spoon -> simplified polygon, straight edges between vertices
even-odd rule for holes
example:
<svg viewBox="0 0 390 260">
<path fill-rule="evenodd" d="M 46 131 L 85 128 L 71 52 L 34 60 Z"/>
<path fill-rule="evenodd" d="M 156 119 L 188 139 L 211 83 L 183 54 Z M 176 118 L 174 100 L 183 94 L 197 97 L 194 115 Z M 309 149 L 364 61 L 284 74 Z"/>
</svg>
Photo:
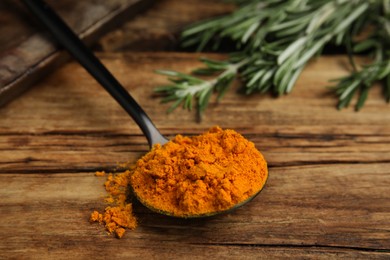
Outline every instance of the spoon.
<svg viewBox="0 0 390 260">
<path fill-rule="evenodd" d="M 140 128 L 147 139 L 150 148 L 157 144 L 163 145 L 169 140 L 161 134 L 144 111 L 120 83 L 116 79 L 92 52 L 55 12 L 51 7 L 42 0 L 21 0 L 27 7 L 47 28 L 61 45 L 91 74 L 134 120 Z M 243 201 L 226 210 L 197 215 L 185 216 L 185 218 L 193 218 L 206 217 L 229 212 L 245 204 L 250 201 L 259 194 L 262 189 L 250 197 Z M 134 192 L 135 195 L 142 204 L 153 211 L 164 215 L 175 216 L 170 212 L 159 210 L 146 203 Z"/>
</svg>

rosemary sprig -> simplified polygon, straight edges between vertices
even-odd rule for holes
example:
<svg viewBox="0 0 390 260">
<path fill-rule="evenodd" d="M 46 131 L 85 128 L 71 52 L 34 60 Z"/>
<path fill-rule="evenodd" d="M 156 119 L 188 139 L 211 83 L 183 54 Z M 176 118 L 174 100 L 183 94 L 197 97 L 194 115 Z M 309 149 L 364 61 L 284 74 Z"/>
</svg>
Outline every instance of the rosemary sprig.
<svg viewBox="0 0 390 260">
<path fill-rule="evenodd" d="M 173 71 L 161 70 L 157 72 L 169 77 L 171 84 L 155 90 L 165 95 L 164 102 L 174 101 L 170 111 L 182 104 L 184 108 L 191 110 L 195 99 L 200 112 L 206 108 L 213 93 L 217 92 L 219 100 L 225 94 L 234 78 L 240 76 L 247 94 L 255 92 L 271 92 L 278 95 L 287 94 L 292 90 L 297 79 L 309 61 L 314 57 L 321 54 L 326 45 L 331 44 L 345 46 L 349 53 L 351 63 L 355 69 L 350 75 L 336 81 L 335 91 L 339 98 L 339 108 L 347 107 L 355 93 L 361 93 L 355 109 L 360 109 L 366 100 L 369 89 L 375 81 L 383 81 L 386 100 L 390 100 L 390 27 L 390 0 L 229 0 L 239 6 L 237 10 L 230 14 L 194 24 L 182 33 L 183 46 L 198 46 L 198 52 L 209 46 L 218 51 L 226 39 L 234 43 L 235 50 L 226 61 L 218 61 L 202 58 L 205 67 L 196 70 L 190 75 Z M 352 57 L 353 52 L 363 52 L 373 56 L 373 62 L 361 68 L 357 68 Z M 362 40 L 356 42 L 356 36 L 368 27 L 374 28 L 373 32 Z M 205 80 L 200 75 L 214 75 L 213 79 Z"/>
<path fill-rule="evenodd" d="M 373 84 L 377 81 L 382 81 L 383 93 L 387 102 L 390 102 L 390 29 L 390 1 L 384 1 L 383 6 L 384 16 L 378 17 L 372 21 L 372 24 L 376 23 L 377 30 L 375 30 L 363 40 L 356 42 L 353 48 L 349 48 L 349 56 L 352 52 L 356 53 L 360 53 L 364 52 L 371 56 L 373 60 L 371 63 L 364 66 L 359 70 L 355 67 L 353 60 L 351 62 L 354 67 L 354 71 L 348 76 L 336 80 L 337 84 L 333 89 L 339 98 L 338 109 L 341 109 L 348 106 L 353 96 L 359 93 L 359 97 L 355 107 L 356 110 L 360 110 L 363 106 L 368 96 L 368 92 Z"/>
<path fill-rule="evenodd" d="M 165 70 L 157 70 L 156 72 L 163 75 L 170 76 L 169 80 L 174 84 L 170 85 L 164 86 L 155 89 L 156 92 L 162 92 L 167 95 L 161 102 L 168 102 L 176 100 L 167 112 L 171 112 L 181 104 L 182 104 L 185 109 L 191 110 L 193 106 L 193 97 L 197 98 L 199 111 L 202 112 L 207 107 L 210 97 L 215 89 L 218 93 L 218 99 L 221 99 L 235 77 L 238 69 L 245 63 L 245 59 L 236 64 L 232 63 L 215 61 L 205 58 L 201 60 L 207 65 L 207 68 L 198 69 L 193 73 L 201 75 L 208 75 L 217 72 L 224 71 L 215 78 L 211 80 L 207 80 L 173 71 Z"/>
</svg>

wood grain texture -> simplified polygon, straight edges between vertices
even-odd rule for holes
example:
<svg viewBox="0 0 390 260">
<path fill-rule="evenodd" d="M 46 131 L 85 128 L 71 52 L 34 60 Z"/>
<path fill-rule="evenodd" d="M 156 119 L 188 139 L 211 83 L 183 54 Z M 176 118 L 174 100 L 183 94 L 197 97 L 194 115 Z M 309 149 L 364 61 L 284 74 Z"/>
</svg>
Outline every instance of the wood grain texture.
<svg viewBox="0 0 390 260">
<path fill-rule="evenodd" d="M 178 110 L 171 114 L 164 113 L 169 105 L 160 105 L 153 93 L 153 88 L 166 82 L 165 78 L 154 74 L 152 70 L 164 68 L 189 71 L 199 65 L 196 54 L 170 53 L 103 53 L 98 56 L 144 108 L 164 134 L 171 137 L 176 134 L 197 134 L 214 125 L 235 129 L 254 142 L 268 160 L 270 176 L 265 188 L 255 200 L 232 213 L 207 219 L 185 220 L 170 218 L 154 214 L 135 202 L 135 210 L 140 222 L 139 228 L 126 234 L 121 241 L 105 234 L 101 226 L 88 224 L 90 211 L 104 208 L 104 178 L 94 177 L 94 170 L 112 170 L 121 162 L 133 162 L 149 149 L 141 132 L 128 116 L 78 64 L 70 63 L 49 76 L 19 99 L 0 109 L 0 224 L 0 258 L 96 258 L 188 258 L 201 259 L 215 257 L 226 259 L 287 258 L 291 257 L 323 259 L 341 258 L 354 259 L 385 259 L 390 257 L 390 120 L 389 107 L 383 100 L 379 88 L 374 87 L 364 109 L 356 114 L 352 108 L 341 111 L 335 109 L 336 100 L 327 90 L 328 79 L 346 74 L 345 57 L 323 57 L 315 61 L 304 71 L 291 95 L 276 99 L 269 96 L 242 96 L 235 91 L 240 87 L 238 81 L 219 104 L 212 102 L 201 123 L 196 123 L 194 112 Z M 216 59 L 224 56 L 209 54 Z"/>
<path fill-rule="evenodd" d="M 184 1 L 172 0 L 159 0 L 153 7 L 144 12 L 142 16 L 138 16 L 134 20 L 127 22 L 104 35 L 97 43 L 101 51 L 173 51 L 179 49 L 178 43 L 180 38 L 179 34 L 185 27 L 197 21 L 225 14 L 236 8 L 231 4 L 218 0 L 188 0 Z"/>
<path fill-rule="evenodd" d="M 67 58 L 64 52 L 60 52 L 58 48 L 48 34 L 42 28 L 41 24 L 36 21 L 18 1 L 5 0 L 0 2 L 0 19 L 1 23 L 0 32 L 1 37 L 0 42 L 0 106 L 1 106 L 13 99 L 29 87 L 34 82 L 63 63 Z M 95 42 L 102 34 L 124 20 L 145 9 L 153 0 L 129 0 L 81 1 L 68 0 L 64 1 L 47 1 L 60 15 L 77 34 L 88 44 Z"/>
</svg>

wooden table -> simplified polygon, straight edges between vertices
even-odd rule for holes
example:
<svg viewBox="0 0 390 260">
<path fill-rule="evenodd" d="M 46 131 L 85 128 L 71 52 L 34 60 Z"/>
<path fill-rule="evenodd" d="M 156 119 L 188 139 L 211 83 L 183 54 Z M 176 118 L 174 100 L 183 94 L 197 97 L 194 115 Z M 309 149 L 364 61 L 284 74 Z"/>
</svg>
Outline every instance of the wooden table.
<svg viewBox="0 0 390 260">
<path fill-rule="evenodd" d="M 351 108 L 341 111 L 335 109 L 336 100 L 325 87 L 330 79 L 347 73 L 347 59 L 342 56 L 326 56 L 312 62 L 303 73 L 292 94 L 277 99 L 262 95 L 243 96 L 233 91 L 239 88 L 238 82 L 219 104 L 212 102 L 201 123 L 197 123 L 195 113 L 178 109 L 174 113 L 166 114 L 167 105 L 161 105 L 153 95 L 153 87 L 166 83 L 166 78 L 154 74 L 153 70 L 162 68 L 189 71 L 199 65 L 196 54 L 175 52 L 134 52 L 123 36 L 140 29 L 148 19 L 175 20 L 163 15 L 175 7 L 179 9 L 181 0 L 162 1 L 147 13 L 108 35 L 100 41 L 99 57 L 139 102 L 165 135 L 171 137 L 178 133 L 191 135 L 201 133 L 213 125 L 234 129 L 253 141 L 269 162 L 269 180 L 263 192 L 250 203 L 232 213 L 207 219 L 185 220 L 160 216 L 135 203 L 135 213 L 139 219 L 139 226 L 136 230 L 127 232 L 121 240 L 106 234 L 102 226 L 88 223 L 91 211 L 104 209 L 104 178 L 94 177 L 95 170 L 113 171 L 118 163 L 133 162 L 148 150 L 147 142 L 131 119 L 78 64 L 71 62 L 46 77 L 23 96 L 0 109 L 0 258 L 33 259 L 55 258 L 86 259 L 128 258 L 147 259 L 194 258 L 246 259 L 271 258 L 376 258 L 389 259 L 390 252 L 390 108 L 383 100 L 379 87 L 374 87 L 363 110 L 357 113 Z M 104 46 L 115 37 L 123 42 L 109 53 Z M 162 28 L 160 34 L 144 33 L 165 40 L 170 30 Z M 184 14 L 178 24 L 186 24 L 186 20 Z M 215 11 L 224 9 L 213 2 Z M 165 41 L 161 48 L 166 50 L 169 45 Z M 224 55 L 209 54 L 216 59 Z"/>
</svg>

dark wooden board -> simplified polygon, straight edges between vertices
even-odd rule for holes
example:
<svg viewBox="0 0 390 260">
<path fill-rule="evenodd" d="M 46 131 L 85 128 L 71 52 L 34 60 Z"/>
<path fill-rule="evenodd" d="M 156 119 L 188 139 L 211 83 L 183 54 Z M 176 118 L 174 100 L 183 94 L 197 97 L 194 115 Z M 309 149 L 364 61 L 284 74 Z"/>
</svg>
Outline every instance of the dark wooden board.
<svg viewBox="0 0 390 260">
<path fill-rule="evenodd" d="M 104 35 L 97 43 L 97 48 L 102 51 L 110 52 L 117 51 L 176 51 L 180 50 L 179 42 L 180 36 L 180 32 L 187 26 L 197 21 L 226 14 L 235 9 L 235 6 L 224 1 L 218 0 L 187 0 L 183 1 L 177 0 L 161 0 L 154 3 L 153 7 L 144 12 L 142 16 L 138 16 L 134 20 L 127 22 Z"/>
<path fill-rule="evenodd" d="M 0 78 L 0 107 L 17 96 L 29 87 L 37 80 L 63 63 L 67 58 L 64 52 L 60 52 L 48 34 L 43 30 L 41 25 L 32 17 L 19 1 L 8 0 L 0 1 Z M 154 1 L 152 0 L 90 0 L 84 1 L 68 0 L 58 1 L 47 1 L 64 19 L 81 38 L 88 44 L 95 42 L 98 38 L 110 29 L 122 22 L 131 18 L 137 13 L 143 10 Z"/>
<path fill-rule="evenodd" d="M 135 162 L 148 148 L 146 140 L 130 118 L 77 63 L 70 63 L 58 70 L 21 97 L 0 110 L 0 258 L 91 258 L 96 259 L 119 258 L 155 259 L 190 258 L 202 259 L 218 257 L 223 259 L 297 258 L 332 259 L 336 258 L 357 259 L 388 259 L 390 255 L 390 121 L 389 106 L 384 102 L 379 87 L 374 87 L 364 109 L 357 113 L 351 108 L 341 111 L 334 109 L 336 101 L 326 88 L 328 79 L 345 75 L 347 58 L 340 56 L 323 57 L 315 61 L 304 71 L 291 95 L 277 99 L 267 96 L 243 96 L 235 92 L 238 82 L 219 104 L 212 102 L 201 123 L 196 123 L 194 112 L 178 110 L 171 114 L 165 114 L 168 105 L 162 105 L 153 96 L 153 87 L 166 83 L 166 79 L 152 72 L 162 68 L 189 71 L 199 65 L 196 54 L 170 53 L 129 53 L 100 53 L 99 57 L 145 109 L 163 133 L 170 137 L 178 133 L 197 134 L 214 125 L 235 129 L 254 142 L 268 160 L 270 176 L 265 188 L 255 200 L 232 213 L 203 220 L 183 220 L 165 217 L 151 212 L 136 202 L 134 210 L 140 221 L 139 228 L 128 232 L 120 241 L 106 234 L 101 226 L 89 224 L 88 217 L 92 210 L 105 208 L 103 178 L 94 177 L 94 170 L 113 170 L 119 162 Z M 222 55 L 209 55 L 220 60 Z"/>
</svg>

